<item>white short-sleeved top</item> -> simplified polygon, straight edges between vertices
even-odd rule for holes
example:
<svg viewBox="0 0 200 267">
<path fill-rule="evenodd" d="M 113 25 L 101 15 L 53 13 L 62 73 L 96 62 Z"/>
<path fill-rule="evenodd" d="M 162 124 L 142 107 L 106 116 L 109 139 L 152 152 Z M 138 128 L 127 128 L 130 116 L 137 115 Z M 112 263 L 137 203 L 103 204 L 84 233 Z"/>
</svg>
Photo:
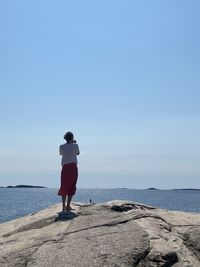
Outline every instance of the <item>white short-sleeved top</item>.
<svg viewBox="0 0 200 267">
<path fill-rule="evenodd" d="M 76 164 L 78 163 L 77 159 L 77 155 L 80 153 L 78 144 L 74 143 L 66 143 L 62 145 L 60 145 L 59 149 L 59 153 L 62 157 L 61 164 L 63 167 L 65 164 L 72 163 L 76 163 Z"/>
</svg>

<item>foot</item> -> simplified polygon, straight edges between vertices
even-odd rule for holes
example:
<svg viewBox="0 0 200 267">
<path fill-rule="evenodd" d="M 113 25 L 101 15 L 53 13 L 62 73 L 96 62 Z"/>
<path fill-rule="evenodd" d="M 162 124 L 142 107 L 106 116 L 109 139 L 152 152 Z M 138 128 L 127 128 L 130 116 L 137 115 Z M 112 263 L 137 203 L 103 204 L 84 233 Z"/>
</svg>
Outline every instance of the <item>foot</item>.
<svg viewBox="0 0 200 267">
<path fill-rule="evenodd" d="M 69 207 L 65 207 L 65 211 L 69 212 L 70 210 L 74 210 L 71 206 Z"/>
</svg>

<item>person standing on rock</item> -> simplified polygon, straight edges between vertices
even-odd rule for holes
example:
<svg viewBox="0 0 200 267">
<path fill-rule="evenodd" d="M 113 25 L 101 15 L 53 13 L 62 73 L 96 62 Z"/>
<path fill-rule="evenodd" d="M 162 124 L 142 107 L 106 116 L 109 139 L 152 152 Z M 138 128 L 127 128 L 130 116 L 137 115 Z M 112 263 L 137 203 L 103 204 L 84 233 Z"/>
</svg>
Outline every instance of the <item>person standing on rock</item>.
<svg viewBox="0 0 200 267">
<path fill-rule="evenodd" d="M 77 144 L 75 139 L 74 141 L 74 136 L 72 132 L 67 132 L 64 136 L 66 143 L 62 145 L 60 145 L 59 149 L 59 153 L 62 157 L 61 166 L 62 164 L 61 177 L 61 184 L 60 188 L 58 192 L 58 195 L 62 196 L 62 211 L 67 211 L 68 213 L 71 209 L 70 205 L 72 198 L 76 191 L 76 185 L 78 176 L 77 157 L 80 153 L 78 144 Z M 66 196 L 68 196 L 67 201 L 67 207 L 66 204 Z"/>
</svg>

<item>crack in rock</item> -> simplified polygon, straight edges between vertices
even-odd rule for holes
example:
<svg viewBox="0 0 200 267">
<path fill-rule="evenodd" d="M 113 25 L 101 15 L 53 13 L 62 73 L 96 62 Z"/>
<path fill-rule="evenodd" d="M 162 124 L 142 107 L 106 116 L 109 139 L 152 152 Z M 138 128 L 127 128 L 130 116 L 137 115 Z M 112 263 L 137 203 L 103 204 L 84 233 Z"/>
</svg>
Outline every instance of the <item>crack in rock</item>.
<svg viewBox="0 0 200 267">
<path fill-rule="evenodd" d="M 112 222 L 99 225 L 95 225 L 93 226 L 80 229 L 73 231 L 70 232 L 70 231 L 66 233 L 64 233 L 64 235 L 68 235 L 80 232 L 85 231 L 92 229 L 104 227 L 113 227 L 119 224 L 123 224 L 128 222 L 129 220 L 130 222 L 130 218 L 128 221 L 127 219 L 125 220 L 116 222 Z"/>
</svg>

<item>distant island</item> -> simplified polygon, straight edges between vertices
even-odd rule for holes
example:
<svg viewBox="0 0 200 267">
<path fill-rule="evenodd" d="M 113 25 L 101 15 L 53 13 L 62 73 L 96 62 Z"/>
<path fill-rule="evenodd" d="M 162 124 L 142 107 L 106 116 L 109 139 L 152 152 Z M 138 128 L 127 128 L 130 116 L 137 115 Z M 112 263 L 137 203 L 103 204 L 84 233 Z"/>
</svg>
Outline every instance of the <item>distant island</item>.
<svg viewBox="0 0 200 267">
<path fill-rule="evenodd" d="M 145 189 L 147 190 L 159 190 L 159 189 L 152 187 L 150 188 Z"/>
<path fill-rule="evenodd" d="M 15 185 L 17 186 L 12 186 L 0 187 L 1 188 L 46 188 L 48 187 L 40 186 L 26 185 Z"/>
</svg>

